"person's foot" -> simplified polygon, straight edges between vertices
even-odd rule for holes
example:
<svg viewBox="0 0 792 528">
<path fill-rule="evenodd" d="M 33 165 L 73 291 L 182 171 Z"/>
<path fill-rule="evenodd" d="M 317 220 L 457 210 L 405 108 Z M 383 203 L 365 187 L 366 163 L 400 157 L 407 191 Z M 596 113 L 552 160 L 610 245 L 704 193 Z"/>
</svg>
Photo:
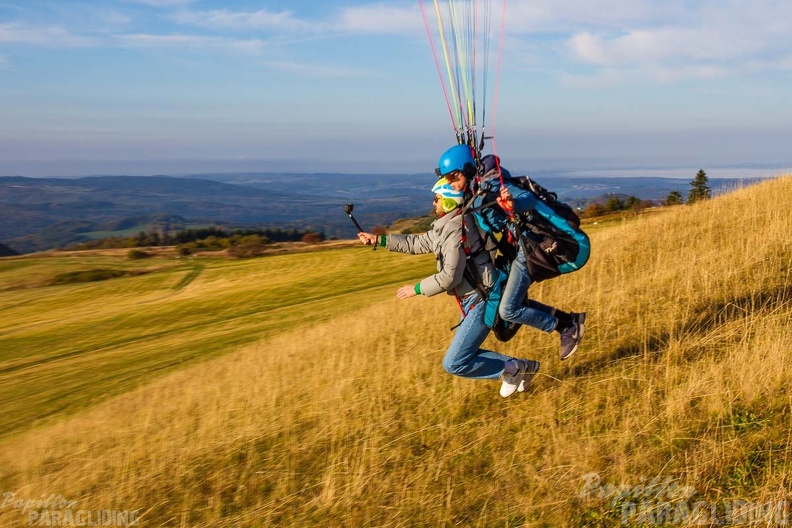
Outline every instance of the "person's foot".
<svg viewBox="0 0 792 528">
<path fill-rule="evenodd" d="M 505 398 L 511 396 L 515 391 L 524 392 L 531 382 L 534 376 L 539 369 L 539 362 L 525 359 L 514 359 L 512 360 L 517 366 L 517 370 L 514 374 L 504 373 L 503 380 L 500 390 L 500 395 Z"/>
<path fill-rule="evenodd" d="M 565 360 L 572 356 L 578 349 L 584 333 L 584 325 L 586 313 L 571 313 L 572 324 L 560 331 L 561 348 L 560 351 L 560 360 Z"/>
<path fill-rule="evenodd" d="M 521 381 L 518 386 L 517 392 L 524 392 L 528 387 L 531 383 L 533 379 L 538 372 L 540 368 L 540 362 L 538 361 L 529 360 L 529 363 L 532 363 L 532 368 L 530 368 Z"/>
</svg>

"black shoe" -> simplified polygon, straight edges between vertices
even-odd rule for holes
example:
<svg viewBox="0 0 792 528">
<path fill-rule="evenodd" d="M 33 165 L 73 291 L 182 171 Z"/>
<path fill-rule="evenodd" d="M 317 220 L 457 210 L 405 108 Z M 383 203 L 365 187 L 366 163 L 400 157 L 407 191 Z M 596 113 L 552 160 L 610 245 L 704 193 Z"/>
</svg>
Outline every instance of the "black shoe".
<svg viewBox="0 0 792 528">
<path fill-rule="evenodd" d="M 560 360 L 565 360 L 572 356 L 578 349 L 584 333 L 584 325 L 586 313 L 571 313 L 572 324 L 560 331 L 561 348 L 560 353 Z"/>
</svg>

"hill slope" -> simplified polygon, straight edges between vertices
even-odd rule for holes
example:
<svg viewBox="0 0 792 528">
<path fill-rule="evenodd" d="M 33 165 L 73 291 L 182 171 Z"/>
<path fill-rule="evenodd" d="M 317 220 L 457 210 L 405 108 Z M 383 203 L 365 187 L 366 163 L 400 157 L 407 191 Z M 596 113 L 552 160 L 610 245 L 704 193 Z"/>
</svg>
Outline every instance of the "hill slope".
<svg viewBox="0 0 792 528">
<path fill-rule="evenodd" d="M 787 177 L 692 206 L 687 206 L 594 232 L 592 261 L 580 272 L 532 288 L 532 296 L 560 307 L 588 311 L 590 321 L 582 350 L 567 363 L 557 362 L 557 337 L 523 329 L 509 344 L 487 342 L 494 349 L 542 360 L 543 370 L 528 393 L 502 401 L 497 383 L 456 379 L 442 372 L 440 361 L 456 317 L 454 304 L 447 297 L 396 302 L 392 291 L 374 290 L 381 302 L 347 314 L 340 308 L 332 320 L 295 329 L 232 354 L 181 370 L 76 416 L 4 442 L 0 486 L 30 497 L 56 492 L 88 509 L 140 510 L 142 524 L 173 526 L 602 526 L 656 524 L 655 514 L 668 502 L 680 516 L 698 500 L 722 513 L 732 499 L 760 503 L 788 499 L 792 448 L 788 388 L 792 372 L 788 351 L 792 317 L 792 216 L 792 178 Z M 652 518 L 628 515 L 643 500 L 652 508 Z M 372 261 L 388 258 L 384 252 L 357 251 L 354 256 Z M 21 519 L 18 510 L 3 509 L 0 518 L 10 523 Z M 667 485 L 649 495 L 643 487 L 654 479 Z M 415 258 L 395 255 L 394 265 Z"/>
</svg>

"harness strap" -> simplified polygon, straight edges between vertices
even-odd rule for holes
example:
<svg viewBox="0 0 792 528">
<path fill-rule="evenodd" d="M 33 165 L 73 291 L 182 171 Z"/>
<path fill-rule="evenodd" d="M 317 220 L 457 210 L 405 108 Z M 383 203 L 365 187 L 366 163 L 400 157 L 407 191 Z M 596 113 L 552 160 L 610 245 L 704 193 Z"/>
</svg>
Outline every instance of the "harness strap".
<svg viewBox="0 0 792 528">
<path fill-rule="evenodd" d="M 474 302 L 470 307 L 470 310 L 466 313 L 464 309 L 462 301 L 458 294 L 456 289 L 454 289 L 454 296 L 457 302 L 459 308 L 461 312 L 462 316 L 459 323 L 450 328 L 450 331 L 452 331 L 459 327 L 467 316 L 468 314 L 475 306 L 479 301 Z"/>
<path fill-rule="evenodd" d="M 484 250 L 483 245 L 475 254 L 471 254 L 471 250 L 467 243 L 467 235 L 466 224 L 463 215 L 475 198 L 475 195 L 457 214 L 462 215 L 462 235 L 461 242 L 463 246 L 463 251 L 466 256 L 465 268 L 463 276 L 468 283 L 473 286 L 482 301 L 485 301 L 489 295 L 489 291 L 484 287 L 482 279 L 478 269 L 474 261 L 473 257 L 478 256 Z"/>
</svg>

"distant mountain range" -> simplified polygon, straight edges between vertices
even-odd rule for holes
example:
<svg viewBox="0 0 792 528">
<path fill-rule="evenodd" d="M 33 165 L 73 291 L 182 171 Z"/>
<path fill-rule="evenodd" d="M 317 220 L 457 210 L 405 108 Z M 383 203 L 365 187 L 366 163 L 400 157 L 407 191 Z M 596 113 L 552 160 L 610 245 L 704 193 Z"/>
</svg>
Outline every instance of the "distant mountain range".
<svg viewBox="0 0 792 528">
<path fill-rule="evenodd" d="M 199 174 L 182 177 L 158 176 L 101 176 L 78 178 L 46 178 L 0 177 L 0 241 L 14 250 L 25 253 L 146 228 L 148 224 L 176 219 L 177 223 L 310 229 L 324 232 L 328 237 L 351 238 L 357 231 L 344 213 L 343 204 L 355 203 L 355 218 L 367 229 L 375 225 L 388 224 L 399 218 L 424 215 L 431 210 L 431 194 L 429 189 L 435 180 L 434 175 L 422 174 L 364 175 L 350 174 L 235 173 L 231 174 Z M 662 200 L 674 189 L 687 196 L 690 181 L 670 178 L 640 177 L 571 177 L 549 172 L 531 175 L 543 185 L 557 192 L 562 199 L 578 207 L 612 194 L 637 196 L 642 199 Z M 709 182 L 714 191 L 735 187 L 746 180 L 714 179 Z"/>
</svg>

